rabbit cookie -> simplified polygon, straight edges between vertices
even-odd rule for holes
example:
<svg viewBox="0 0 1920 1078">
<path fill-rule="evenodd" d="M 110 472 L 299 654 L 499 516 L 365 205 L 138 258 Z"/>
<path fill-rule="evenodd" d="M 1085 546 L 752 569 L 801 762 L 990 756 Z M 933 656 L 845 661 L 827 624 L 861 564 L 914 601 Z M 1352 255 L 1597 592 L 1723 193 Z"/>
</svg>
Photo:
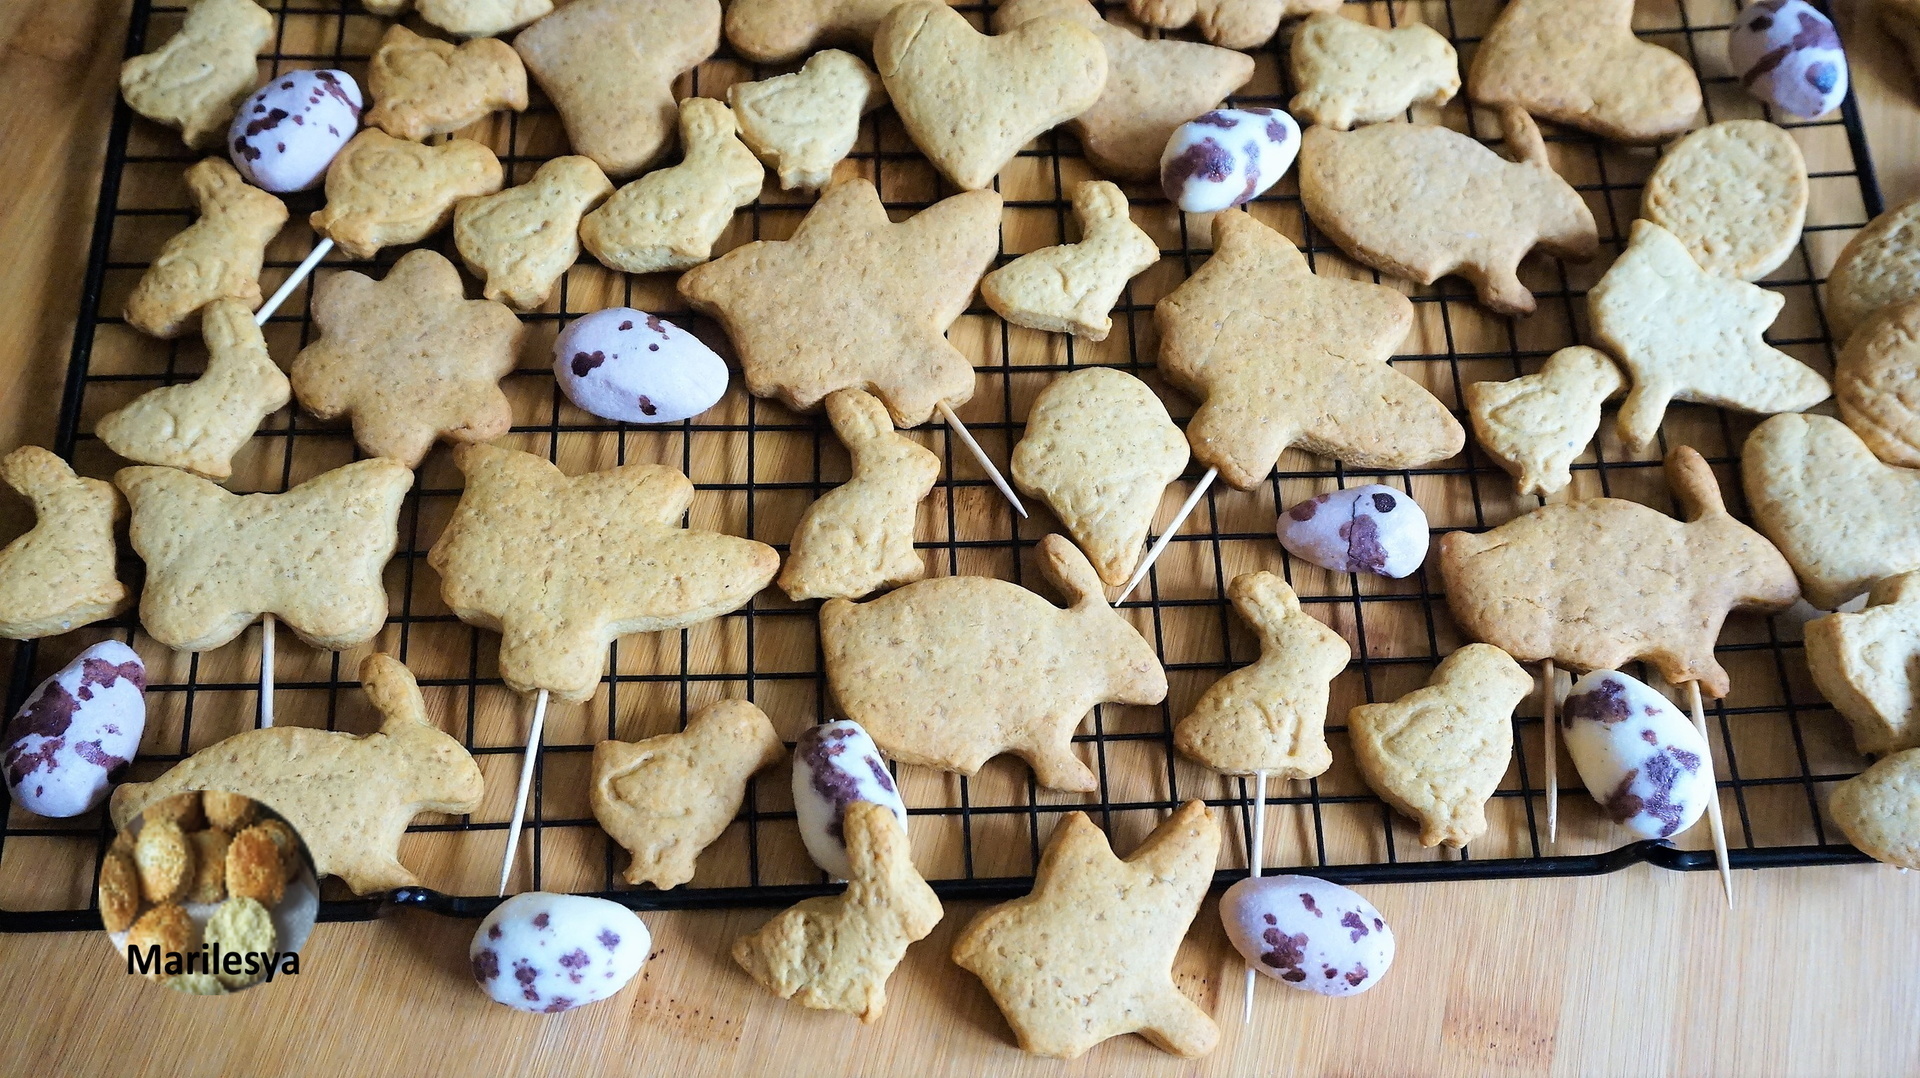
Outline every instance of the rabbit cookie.
<svg viewBox="0 0 1920 1078">
<path fill-rule="evenodd" d="M 32 503 L 36 525 L 0 550 L 0 638 L 23 640 L 55 635 L 118 614 L 128 606 L 131 592 L 116 578 L 115 524 L 126 515 L 124 505 L 110 483 L 77 476 L 69 465 L 53 453 L 38 446 L 21 446 L 0 459 L 0 480 Z"/>
<path fill-rule="evenodd" d="M 1393 120 L 1415 103 L 1442 106 L 1458 92 L 1461 83 L 1456 52 L 1446 38 L 1429 26 L 1417 23 L 1386 30 L 1328 12 L 1309 16 L 1292 38 L 1290 52 L 1293 81 L 1300 89 L 1287 108 L 1307 121 L 1345 132 L 1356 124 Z"/>
<path fill-rule="evenodd" d="M 368 88 L 375 105 L 365 113 L 365 121 L 395 137 L 418 141 L 434 135 L 451 133 L 478 121 L 497 110 L 524 111 L 528 105 L 527 76 L 521 60 L 509 45 L 494 38 L 481 38 L 459 45 L 418 35 L 397 22 L 388 29 L 369 65 Z"/>
<path fill-rule="evenodd" d="M 1313 778 L 1325 772 L 1333 760 L 1324 735 L 1330 681 L 1346 668 L 1351 652 L 1342 635 L 1303 611 L 1293 590 L 1279 577 L 1266 571 L 1235 576 L 1227 592 L 1241 616 L 1255 631 L 1260 641 L 1260 659 L 1216 681 L 1174 729 L 1175 745 L 1184 754 L 1223 774 L 1240 775 L 1269 772 L 1283 779 Z"/>
<path fill-rule="evenodd" d="M 1551 659 L 1578 670 L 1617 669 L 1634 660 L 1649 661 L 1674 685 L 1697 680 L 1712 697 L 1725 697 L 1730 677 L 1714 658 L 1714 645 L 1729 610 L 1774 614 L 1790 607 L 1800 592 L 1786 559 L 1765 538 L 1727 513 L 1711 469 L 1694 449 L 1681 445 L 1670 453 L 1665 466 L 1685 523 L 1639 503 L 1610 498 L 1547 505 L 1482 534 L 1450 532 L 1441 539 L 1440 562 L 1449 605 L 1460 628 L 1526 662 Z"/>
<path fill-rule="evenodd" d="M 220 298 L 206 308 L 201 322 L 208 355 L 205 372 L 193 382 L 156 388 L 100 419 L 95 434 L 109 449 L 134 462 L 178 467 L 208 480 L 224 481 L 231 475 L 231 457 L 250 439 L 262 420 L 292 399 L 289 381 L 270 356 L 262 333 L 244 302 Z"/>
<path fill-rule="evenodd" d="M 1589 317 L 1596 340 L 1626 368 L 1634 384 L 1619 412 L 1618 427 L 1622 440 L 1639 452 L 1652 443 L 1671 400 L 1691 401 L 1757 413 L 1799 412 L 1829 397 L 1828 381 L 1799 360 L 1766 344 L 1763 334 L 1787 302 L 1779 292 L 1712 275 L 1700 267 L 1675 235 L 1647 220 L 1635 220 L 1628 248 L 1588 294 Z"/>
<path fill-rule="evenodd" d="M 1475 643 L 1453 652 L 1437 667 L 1427 686 L 1392 702 L 1363 705 L 1349 711 L 1349 736 L 1364 779 L 1394 808 L 1421 823 L 1421 845 L 1462 847 L 1486 831 L 1485 806 L 1506 770 L 1512 751 L 1511 713 L 1534 689 L 1533 677 L 1499 647 Z"/>
<path fill-rule="evenodd" d="M 1164 29 L 1179 29 L 1197 22 L 1201 35 L 1212 44 L 1230 49 L 1247 50 L 1258 48 L 1273 38 L 1283 18 L 1335 11 L 1342 0 L 1127 0 L 1129 13 L 1144 25 Z"/>
<path fill-rule="evenodd" d="M 917 582 L 862 605 L 835 598 L 821 607 L 820 623 L 829 687 L 841 712 L 866 728 L 889 758 L 970 775 L 994 755 L 1011 751 L 1029 762 L 1041 786 L 1087 792 L 1099 786 L 1093 773 L 1071 751 L 1071 734 L 1097 703 L 1154 704 L 1166 696 L 1166 676 L 1153 650 L 1125 618 L 1106 604 L 1101 581 L 1083 555 L 1064 537 L 1049 534 L 1038 545 L 1044 573 L 1072 604 L 1064 611 L 1018 585 L 983 577 L 948 577 Z"/>
<path fill-rule="evenodd" d="M 1703 99 L 1698 77 L 1685 59 L 1662 47 L 1638 40 L 1633 31 L 1634 0 L 1587 0 L 1572 6 L 1561 0 L 1511 0 L 1477 49 L 1468 79 L 1469 96 L 1484 106 L 1517 105 L 1535 115 L 1628 143 L 1656 143 L 1685 131 L 1700 111 Z"/>
<path fill-rule="evenodd" d="M 580 238 L 590 252 L 606 266 L 633 274 L 686 269 L 709 259 L 713 245 L 733 219 L 734 210 L 757 198 L 765 175 L 761 163 L 739 139 L 735 118 L 726 105 L 708 98 L 690 97 L 681 103 L 680 126 L 684 159 L 674 166 L 652 172 L 622 188 L 580 222 Z"/>
<path fill-rule="evenodd" d="M 207 158 L 187 170 L 184 180 L 201 216 L 167 241 L 126 301 L 125 316 L 130 325 L 157 338 L 174 338 L 189 330 L 201 308 L 218 298 L 232 298 L 245 303 L 249 312 L 260 304 L 262 295 L 258 280 L 266 248 L 286 221 L 289 213 L 281 200 L 244 182 L 233 166 L 221 158 Z"/>
<path fill-rule="evenodd" d="M 499 671 L 508 686 L 524 694 L 545 688 L 561 699 L 578 702 L 592 697 L 606 662 L 608 644 L 619 634 L 681 628 L 736 610 L 773 579 L 779 560 L 772 547 L 733 536 L 684 528 L 680 523 L 694 497 L 693 485 L 678 471 L 661 465 L 631 464 L 569 478 L 540 456 L 475 443 L 457 448 L 453 457 L 468 481 L 450 521 L 428 554 L 428 562 L 441 576 L 444 601 L 461 620 L 500 632 Z"/>
<path fill-rule="evenodd" d="M 688 720 L 685 730 L 632 743 L 615 740 L 600 741 L 593 750 L 590 798 L 594 815 L 604 830 L 632 854 L 624 879 L 631 884 L 650 883 L 664 891 L 693 880 L 697 855 L 720 836 L 739 810 L 749 777 L 785 757 L 785 749 L 765 714 L 748 701 L 726 699 L 703 709 Z"/>
<path fill-rule="evenodd" d="M 861 390 L 847 389 L 830 394 L 826 403 L 829 419 L 852 458 L 853 477 L 809 506 L 796 528 L 778 586 L 792 599 L 827 598 L 858 599 L 874 591 L 912 583 L 926 576 L 926 565 L 912 545 L 917 508 L 940 475 L 940 460 L 934 453 L 896 432 L 883 404 Z"/>
<path fill-rule="evenodd" d="M 1022 491 L 1047 502 L 1108 585 L 1122 585 L 1129 579 L 1166 486 L 1179 477 L 1190 459 L 1187 441 L 1158 398 L 1139 378 L 1111 368 L 1095 367 L 1069 372 L 1056 378 L 1035 398 L 1023 436 L 1011 456 L 1011 475 Z"/>
<path fill-rule="evenodd" d="M 756 82 L 735 83 L 728 90 L 728 102 L 738 123 L 740 137 L 757 156 L 777 173 L 783 190 L 822 188 L 831 180 L 834 166 L 850 153 L 856 141 L 861 117 L 885 103 L 886 95 L 879 78 L 852 54 L 838 50 L 827 50 L 810 56 L 800 71 Z"/>
<path fill-rule="evenodd" d="M 733 959 L 757 981 L 777 995 L 810 1008 L 843 1011 L 872 1024 L 881 1017 L 886 1003 L 885 983 L 911 944 L 927 936 L 944 916 L 940 902 L 913 865 L 906 828 L 885 805 L 857 801 L 848 806 L 842 823 L 853 875 L 841 895 L 807 899 L 781 913 L 753 933 L 737 938 L 732 948 Z"/>
<path fill-rule="evenodd" d="M 546 161 L 527 183 L 490 195 L 462 201 L 455 209 L 453 238 L 467 270 L 483 279 L 483 297 L 524 311 L 543 307 L 559 280 L 579 258 L 581 217 L 613 193 L 612 183 L 589 158 L 573 154 Z"/>
<path fill-rule="evenodd" d="M 342 149 L 326 173 L 326 206 L 310 215 L 310 226 L 318 233 L 334 240 L 351 259 L 369 260 L 384 247 L 419 242 L 451 222 L 458 200 L 500 191 L 504 173 L 496 157 L 486 146 L 468 139 L 452 139 L 435 147 L 395 138 L 375 128 L 361 131 Z"/>
<path fill-rule="evenodd" d="M 1519 159 L 1507 161 L 1471 137 L 1437 125 L 1381 123 L 1345 133 L 1323 126 L 1310 127 L 1301 141 L 1301 200 L 1310 218 L 1358 261 L 1423 285 L 1457 272 L 1473 283 L 1483 304 L 1504 315 L 1530 315 L 1537 301 L 1515 275 L 1521 260 L 1537 246 L 1560 258 L 1584 261 L 1597 250 L 1596 223 L 1583 198 L 1552 169 L 1536 126 L 1522 110 L 1510 108 L 1501 113 L 1509 146 Z"/>
<path fill-rule="evenodd" d="M 344 651 L 369 641 L 383 626 L 389 609 L 382 571 L 396 548 L 399 503 L 413 482 L 413 473 L 399 462 L 375 457 L 326 472 L 284 493 L 239 495 L 175 469 L 147 466 L 122 469 L 114 479 L 132 507 L 129 541 L 148 567 L 139 613 L 144 627 L 160 643 L 181 651 L 208 651 L 229 642 L 263 613 L 272 613 L 312 646 Z"/>
<path fill-rule="evenodd" d="M 1111 329 L 1110 312 L 1128 281 L 1159 261 L 1159 245 L 1130 219 L 1125 193 L 1114 183 L 1089 180 L 1074 187 L 1073 207 L 1082 229 L 1081 241 L 1030 252 L 984 277 L 981 283 L 982 297 L 991 309 L 1013 324 L 1049 332 L 1070 333 L 1092 342 L 1104 341 Z"/>
<path fill-rule="evenodd" d="M 276 22 L 270 13 L 250 0 L 190 0 L 181 29 L 158 50 L 127 60 L 121 67 L 119 83 L 122 95 L 133 111 L 179 131 L 189 147 L 208 149 L 222 137 L 241 100 L 253 90 L 257 79 L 256 56 L 273 36 Z"/>
<path fill-rule="evenodd" d="M 126 783 L 113 792 L 110 815 L 121 828 L 151 804 L 182 792 L 214 790 L 245 795 L 271 807 L 302 836 L 318 875 L 337 875 L 358 895 L 421 883 L 398 859 L 397 851 L 410 820 L 420 812 L 469 813 L 479 807 L 483 791 L 481 771 L 461 743 L 441 731 L 429 717 L 413 675 L 397 659 L 376 652 L 359 666 L 363 690 L 384 721 L 377 732 L 363 737 L 341 732 L 286 726 L 249 730 L 202 749 L 149 783 Z"/>
<path fill-rule="evenodd" d="M 1879 755 L 1920 746 L 1920 685 L 1914 678 L 1920 667 L 1920 572 L 1908 572 L 1879 582 L 1871 591 L 1867 608 L 1858 612 L 1840 612 L 1813 619 L 1803 627 L 1808 668 L 1821 692 L 1842 714 L 1852 727 L 1855 744 L 1864 753 Z"/>
<path fill-rule="evenodd" d="M 1555 351 L 1538 373 L 1502 382 L 1475 382 L 1466 386 L 1465 397 L 1477 440 L 1502 467 L 1517 478 L 1519 494 L 1549 496 L 1571 485 L 1570 462 L 1586 448 L 1599 426 L 1602 402 L 1626 388 L 1627 382 L 1607 354 L 1581 345 Z"/>
</svg>

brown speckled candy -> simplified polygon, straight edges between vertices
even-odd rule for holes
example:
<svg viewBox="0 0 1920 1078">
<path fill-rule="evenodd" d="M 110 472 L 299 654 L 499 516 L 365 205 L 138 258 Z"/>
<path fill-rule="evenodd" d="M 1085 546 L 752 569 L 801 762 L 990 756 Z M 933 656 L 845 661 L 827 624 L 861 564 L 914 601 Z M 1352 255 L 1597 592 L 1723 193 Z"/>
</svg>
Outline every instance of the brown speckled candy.
<svg viewBox="0 0 1920 1078">
<path fill-rule="evenodd" d="M 1394 935 L 1377 909 L 1363 897 L 1349 889 L 1312 876 L 1282 875 L 1244 879 L 1233 885 L 1220 897 L 1220 915 L 1229 939 L 1253 969 L 1291 987 L 1330 996 L 1351 996 L 1367 991 L 1382 978 L 1396 955 Z"/>
<path fill-rule="evenodd" d="M 1415 572 L 1425 560 L 1429 540 L 1427 516 L 1407 493 L 1377 483 L 1364 486 L 1328 492 L 1294 505 L 1279 517 L 1276 528 L 1279 541 L 1291 554 L 1336 572 L 1365 573 L 1401 579 Z"/>
<path fill-rule="evenodd" d="M 483 919 L 469 947 L 470 966 L 480 988 L 497 1003 L 534 1013 L 559 1013 L 615 995 L 637 975 L 649 956 L 650 932 L 632 911 L 607 899 L 529 891 L 505 900 Z"/>
</svg>

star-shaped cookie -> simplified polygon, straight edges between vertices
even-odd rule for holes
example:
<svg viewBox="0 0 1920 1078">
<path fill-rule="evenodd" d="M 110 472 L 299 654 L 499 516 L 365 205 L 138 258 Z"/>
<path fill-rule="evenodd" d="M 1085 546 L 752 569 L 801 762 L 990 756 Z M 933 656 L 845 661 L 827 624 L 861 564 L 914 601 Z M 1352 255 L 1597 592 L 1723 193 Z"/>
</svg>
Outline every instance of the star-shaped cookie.
<svg viewBox="0 0 1920 1078">
<path fill-rule="evenodd" d="M 1174 986 L 1171 964 L 1211 881 L 1220 842 L 1219 822 L 1200 800 L 1189 801 L 1165 821 L 1124 861 L 1114 856 L 1103 832 L 1083 812 L 1070 812 L 1058 826 L 1037 868 L 1034 890 L 1027 896 L 985 911 L 962 932 L 952 949 L 955 962 L 981 978 L 1027 1052 L 1071 1060 L 1107 1038 L 1137 1031 L 1157 1046 L 1184 1057 L 1202 1056 L 1215 1046 L 1219 1031 L 1207 1014 Z"/>
<path fill-rule="evenodd" d="M 693 484 L 678 471 L 661 465 L 632 464 L 570 478 L 539 456 L 493 446 L 467 445 L 455 449 L 455 460 L 468 482 L 451 519 L 427 559 L 442 578 L 442 597 L 461 620 L 500 632 L 499 673 L 508 685 L 523 694 L 545 688 L 565 701 L 583 701 L 593 696 L 612 640 L 620 634 L 681 628 L 738 609 L 774 578 L 779 557 L 770 546 L 733 536 L 684 528 L 680 522 L 693 498 Z"/>
<path fill-rule="evenodd" d="M 416 468 L 437 437 L 456 442 L 485 442 L 506 433 L 511 423 L 511 408 L 498 383 L 514 366 L 523 326 L 508 307 L 490 300 L 466 300 L 458 272 L 444 256 L 428 250 L 413 250 L 401 258 L 381 282 L 348 270 L 324 279 L 316 288 L 311 309 L 321 337 L 296 355 L 289 372 L 293 391 L 303 406 L 323 420 L 350 413 L 356 441 L 370 455 L 388 457 Z"/>
<path fill-rule="evenodd" d="M 1160 369 L 1177 387 L 1203 401 L 1186 430 L 1196 458 L 1217 469 L 1228 483 L 1245 491 L 1266 478 L 1283 451 L 1292 445 L 1363 468 L 1408 468 L 1453 456 L 1464 444 L 1464 430 L 1439 400 L 1385 363 L 1412 326 L 1412 304 L 1396 290 L 1367 282 L 1316 276 L 1298 249 L 1284 236 L 1242 212 L 1222 212 L 1213 221 L 1214 254 L 1203 267 L 1155 307 L 1161 338 Z"/>
<path fill-rule="evenodd" d="M 945 339 L 945 331 L 966 307 L 997 250 L 1002 197 L 991 191 L 967 191 L 936 203 L 905 221 L 891 223 L 873 185 L 863 178 L 829 185 L 790 239 L 748 243 L 681 276 L 678 290 L 695 308 L 718 318 L 736 347 L 750 393 L 777 398 L 796 410 L 810 410 L 834 390 L 858 387 L 880 398 L 900 428 L 925 423 L 940 400 L 959 405 L 972 395 L 975 374 L 968 359 Z"/>
</svg>

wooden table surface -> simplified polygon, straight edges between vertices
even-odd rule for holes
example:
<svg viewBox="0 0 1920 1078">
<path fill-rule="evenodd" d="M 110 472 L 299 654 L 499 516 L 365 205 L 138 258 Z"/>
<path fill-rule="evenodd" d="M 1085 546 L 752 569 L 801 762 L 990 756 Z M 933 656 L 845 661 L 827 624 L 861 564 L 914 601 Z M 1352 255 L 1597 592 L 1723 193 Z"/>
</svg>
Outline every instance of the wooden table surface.
<svg viewBox="0 0 1920 1078">
<path fill-rule="evenodd" d="M 1920 1007 L 1920 883 L 1882 866 L 1742 873 L 1737 910 L 1727 911 L 1715 877 L 1640 868 L 1594 879 L 1372 887 L 1368 893 L 1394 924 L 1401 947 L 1393 973 L 1369 995 L 1339 1002 L 1263 986 L 1252 1027 L 1239 1025 L 1241 969 L 1208 902 L 1182 954 L 1183 986 L 1222 1020 L 1222 1045 L 1202 1061 L 1180 1061 L 1128 1036 L 1067 1064 L 1022 1055 L 978 981 L 951 966 L 947 948 L 977 907 L 956 902 L 932 937 L 913 948 L 889 985 L 889 1013 L 876 1027 L 779 1003 L 737 971 L 725 953 L 733 936 L 762 922 L 767 911 L 648 914 L 657 952 L 639 983 L 610 1002 L 548 1019 L 508 1012 L 474 992 L 464 958 L 472 923 L 409 913 L 372 924 L 321 925 L 306 948 L 303 974 L 272 987 L 212 1001 L 162 991 L 121 973 L 118 956 L 94 933 L 0 936 L 0 1074 L 660 1074 L 1174 1074 L 1483 1075 L 1516 1074 L 1888 1075 L 1920 1073 L 1912 1017 Z M 0 194 L 1 275 L 0 446 L 49 441 L 76 309 L 126 14 L 124 0 L 0 3 L 1 142 L 11 169 Z M 1839 5 L 1880 179 L 1890 204 L 1920 193 L 1920 111 L 1905 62 L 1848 0 Z M 25 527 L 11 502 L 0 540 Z"/>
</svg>

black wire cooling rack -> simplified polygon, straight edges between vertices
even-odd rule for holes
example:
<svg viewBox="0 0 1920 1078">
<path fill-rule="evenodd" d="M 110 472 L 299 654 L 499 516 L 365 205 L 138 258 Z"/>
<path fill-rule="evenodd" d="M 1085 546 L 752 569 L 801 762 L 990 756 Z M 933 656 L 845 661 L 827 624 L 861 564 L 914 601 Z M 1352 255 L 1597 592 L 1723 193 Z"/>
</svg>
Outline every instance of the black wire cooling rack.
<svg viewBox="0 0 1920 1078">
<path fill-rule="evenodd" d="M 1284 555 L 1271 535 L 1277 509 L 1348 482 L 1387 482 L 1416 494 L 1438 531 L 1492 527 L 1535 506 L 1471 441 L 1462 456 L 1427 468 L 1366 473 L 1290 451 L 1263 488 L 1247 494 L 1214 486 L 1125 611 L 1163 659 L 1173 691 L 1158 708 L 1097 707 L 1076 739 L 1101 779 L 1096 795 L 1040 790 L 1022 765 L 999 759 L 972 779 L 900 768 L 917 862 L 943 898 L 1003 898 L 1024 892 L 1050 829 L 1065 810 L 1088 810 L 1126 851 L 1178 802 L 1200 796 L 1247 827 L 1252 783 L 1213 775 L 1173 753 L 1171 728 L 1212 681 L 1258 654 L 1224 597 L 1231 576 L 1263 568 L 1283 572 L 1307 607 L 1346 635 L 1356 659 L 1334 684 L 1328 729 L 1336 764 L 1323 777 L 1270 789 L 1267 864 L 1357 883 L 1601 874 L 1641 861 L 1679 870 L 1712 867 L 1701 827 L 1673 844 L 1624 843 L 1573 782 L 1563 786 L 1559 842 L 1546 842 L 1538 695 L 1514 718 L 1515 758 L 1489 808 L 1490 831 L 1462 852 L 1430 850 L 1358 779 L 1341 720 L 1350 706 L 1411 691 L 1461 642 L 1430 567 L 1401 582 L 1330 573 Z M 782 768 L 758 777 L 736 824 L 704 854 L 694 883 L 668 892 L 617 883 L 625 855 L 599 830 L 586 804 L 587 759 L 598 738 L 636 739 L 679 728 L 697 708 L 728 695 L 755 699 L 788 738 L 829 714 L 812 603 L 791 603 L 771 588 L 741 611 L 696 628 L 618 641 L 598 696 L 551 714 L 516 886 L 601 894 L 642 909 L 774 905 L 834 890 L 801 850 Z M 665 429 L 610 425 L 565 405 L 547 370 L 547 342 L 570 317 L 620 303 L 678 317 L 725 351 L 718 329 L 681 309 L 669 277 L 626 278 L 585 261 L 570 271 L 547 309 L 531 315 L 522 366 L 506 383 L 517 414 L 507 444 L 545 453 L 570 473 L 643 459 L 676 465 L 696 483 L 692 522 L 784 546 L 803 507 L 847 476 L 846 458 L 821 416 L 800 416 L 734 388 L 714 411 Z M 473 816 L 417 821 L 401 854 L 434 887 L 357 899 L 330 880 L 323 919 L 362 919 L 393 903 L 471 917 L 489 909 L 529 710 L 494 671 L 495 637 L 455 620 L 421 562 L 458 496 L 458 474 L 437 450 L 402 508 L 388 627 L 371 647 L 398 654 L 416 671 L 433 711 L 483 765 L 489 797 Z M 1712 735 L 1735 867 L 1859 862 L 1821 814 L 1824 789 L 1863 766 L 1837 716 L 1810 686 L 1794 616 L 1731 619 L 1718 652 L 1736 687 L 1713 707 Z M 192 218 L 179 175 L 199 155 L 116 104 L 55 449 L 87 474 L 108 477 L 119 463 L 89 432 L 100 416 L 150 388 L 195 377 L 198 344 L 147 340 L 123 324 L 120 304 L 164 239 Z M 1416 327 L 1397 365 L 1459 411 L 1464 384 L 1528 373 L 1557 348 L 1585 340 L 1582 297 L 1622 246 L 1655 155 L 1550 128 L 1549 153 L 1596 211 L 1604 253 L 1587 266 L 1532 259 L 1523 270 L 1541 310 L 1517 322 L 1485 312 L 1458 278 L 1413 291 Z M 979 372 L 976 397 L 959 411 L 997 460 L 1006 460 L 1032 396 L 1056 373 L 1092 363 L 1128 369 L 1157 387 L 1182 423 L 1192 404 L 1157 381 L 1152 306 L 1206 259 L 1207 229 L 1170 209 L 1154 185 L 1132 185 L 1136 219 L 1162 243 L 1163 259 L 1126 289 L 1109 340 L 1096 345 L 1015 328 L 975 305 L 951 333 Z M 145 637 L 128 616 L 18 650 L 6 704 L 14 711 L 38 679 L 106 635 L 132 642 L 150 665 L 149 724 L 133 777 L 149 776 L 256 721 L 257 633 L 203 656 L 177 656 Z M 1770 341 L 1826 372 L 1834 351 L 1816 287 L 1847 238 L 1882 208 L 1853 98 L 1832 120 L 1781 123 L 1796 135 L 1811 165 L 1813 204 L 1800 250 L 1765 283 L 1789 299 Z M 0 837 L 0 931 L 95 928 L 94 875 L 110 834 L 102 813 L 52 822 L 11 807 Z M 1054 524 L 1044 508 L 1018 522 L 963 451 L 936 426 L 912 433 L 943 456 L 943 478 L 923 506 L 917 538 L 932 570 L 1037 582 L 1028 551 Z M 1737 448 L 1757 418 L 1676 404 L 1653 451 L 1636 458 L 1613 437 L 1610 411 L 1595 445 L 1576 465 L 1575 496 L 1606 494 L 1674 508 L 1657 463 L 1669 444 L 1693 444 L 1710 459 L 1738 513 Z M 1092 172 L 1071 135 L 1054 131 L 1023 151 L 997 182 L 1006 199 L 1001 260 L 1072 238 L 1067 190 Z M 1691 61 L 1702 75 L 1708 121 L 1766 114 L 1725 70 L 1724 39 L 1734 0 L 1642 0 L 1637 29 Z M 266 74 L 292 67 L 342 67 L 359 78 L 386 24 L 347 0 L 279 0 Z M 354 678 L 360 656 L 312 651 L 283 633 L 275 704 L 279 722 L 363 731 L 371 726 Z M 270 418 L 236 463 L 234 490 L 280 490 L 356 456 L 349 432 L 287 409 Z M 896 217 L 951 194 L 885 110 L 868 118 L 849 167 L 873 179 Z M 1457 44 L 1464 71 L 1500 0 L 1349 0 L 1346 13 L 1383 25 L 1425 21 Z M 493 145 L 514 184 L 566 147 L 556 116 L 536 91 L 534 107 L 463 132 Z M 1252 212 L 1297 240 L 1318 272 L 1380 279 L 1346 260 L 1304 217 L 1290 178 L 1258 199 Z M 720 247 L 789 234 L 811 201 L 773 188 L 740 212 Z M 291 223 L 268 253 L 267 291 L 310 250 L 318 192 L 290 197 Z M 1285 107 L 1291 95 L 1282 33 L 1234 104 Z M 306 283 L 268 325 L 269 346 L 283 365 L 311 336 Z M 734 60 L 724 47 L 677 91 L 723 97 L 727 83 L 777 74 Z M 184 9 L 134 0 L 126 54 L 138 54 L 176 28 Z M 1462 97 L 1442 109 L 1417 108 L 1413 117 L 1488 137 L 1489 121 Z M 1221 883 L 1244 873 L 1245 838 L 1224 850 Z M 1162 503 L 1162 523 L 1200 471 L 1195 465 Z M 381 276 L 398 248 L 365 265 L 330 259 Z M 983 25 L 989 4 L 955 5 Z M 137 586 L 141 567 L 129 556 L 122 578 Z"/>
</svg>

